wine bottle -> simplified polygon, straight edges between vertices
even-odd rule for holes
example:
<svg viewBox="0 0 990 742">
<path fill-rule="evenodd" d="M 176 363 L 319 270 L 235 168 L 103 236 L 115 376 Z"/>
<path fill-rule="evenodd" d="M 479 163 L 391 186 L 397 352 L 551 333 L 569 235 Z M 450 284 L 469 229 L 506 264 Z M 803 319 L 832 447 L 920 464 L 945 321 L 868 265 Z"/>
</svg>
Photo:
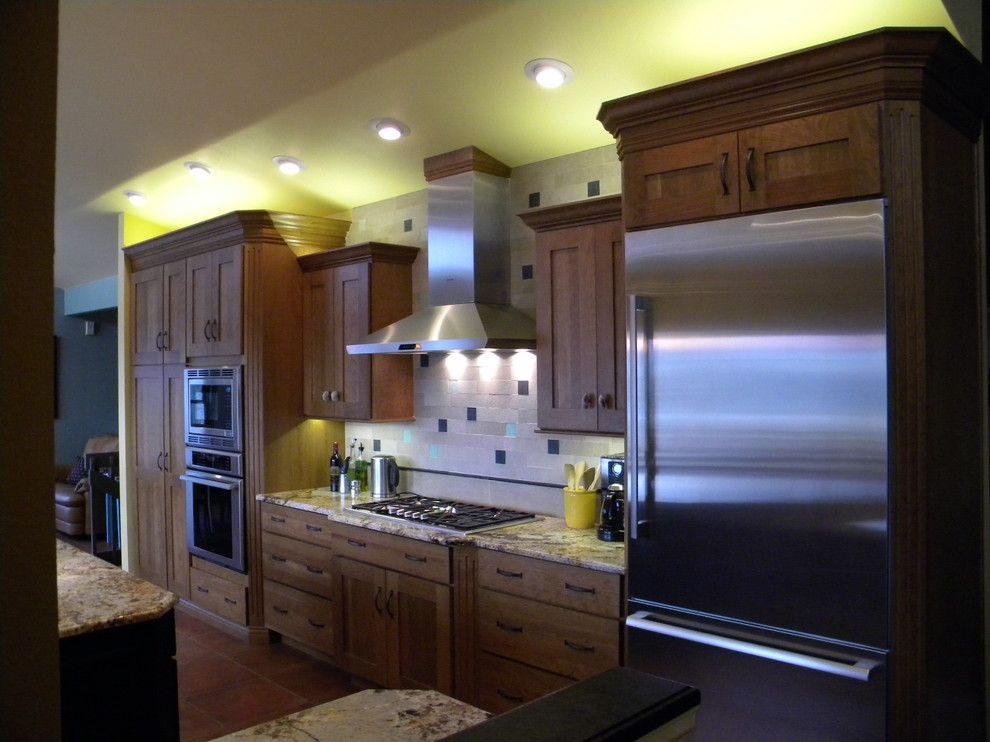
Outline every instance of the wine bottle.
<svg viewBox="0 0 990 742">
<path fill-rule="evenodd" d="M 338 493 L 340 476 L 343 463 L 339 453 L 338 442 L 333 442 L 332 453 L 330 460 L 330 490 Z"/>
</svg>

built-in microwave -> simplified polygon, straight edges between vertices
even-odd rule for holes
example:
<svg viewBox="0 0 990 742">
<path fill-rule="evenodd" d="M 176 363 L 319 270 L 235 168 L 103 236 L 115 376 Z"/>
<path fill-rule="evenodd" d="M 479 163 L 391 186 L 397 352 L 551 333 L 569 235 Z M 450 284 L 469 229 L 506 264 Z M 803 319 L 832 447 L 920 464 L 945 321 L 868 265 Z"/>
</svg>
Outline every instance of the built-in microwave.
<svg viewBox="0 0 990 742">
<path fill-rule="evenodd" d="M 189 368 L 185 369 L 185 441 L 187 445 L 217 450 L 243 451 L 242 429 L 241 367 Z"/>
</svg>

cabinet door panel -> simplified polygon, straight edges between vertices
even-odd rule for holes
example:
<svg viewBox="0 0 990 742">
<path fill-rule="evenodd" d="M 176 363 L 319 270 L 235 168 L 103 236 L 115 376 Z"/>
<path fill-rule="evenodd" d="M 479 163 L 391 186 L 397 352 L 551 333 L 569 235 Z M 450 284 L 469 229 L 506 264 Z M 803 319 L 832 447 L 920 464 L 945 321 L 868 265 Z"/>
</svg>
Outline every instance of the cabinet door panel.
<svg viewBox="0 0 990 742">
<path fill-rule="evenodd" d="M 784 121 L 739 132 L 739 155 L 741 174 L 741 205 L 744 210 L 761 210 L 878 194 L 882 191 L 879 144 L 879 113 L 876 104 Z"/>
<path fill-rule="evenodd" d="M 737 147 L 735 132 L 628 153 L 623 161 L 623 211 L 626 228 L 633 229 L 680 221 L 706 218 L 739 212 L 740 200 L 736 157 Z"/>
<path fill-rule="evenodd" d="M 451 587 L 392 572 L 387 572 L 388 593 L 386 599 L 386 610 L 391 622 L 389 633 L 389 674 L 388 683 L 390 687 L 407 688 L 434 689 L 446 694 L 452 694 L 452 642 Z"/>
<path fill-rule="evenodd" d="M 211 253 L 206 253 L 186 258 L 186 352 L 189 357 L 209 356 L 213 353 L 212 329 L 211 324 L 215 316 L 215 294 Z"/>
<path fill-rule="evenodd" d="M 167 364 L 181 364 L 185 362 L 185 342 L 186 338 L 185 321 L 186 304 L 185 291 L 185 260 L 179 260 L 163 265 L 163 331 L 162 344 L 164 349 L 162 361 Z"/>
<path fill-rule="evenodd" d="M 131 295 L 130 299 L 132 323 L 131 339 L 132 353 L 132 361 L 134 365 L 158 364 L 162 362 L 161 340 L 163 328 L 163 309 L 162 305 L 163 285 L 163 266 L 155 266 L 131 273 Z"/>
<path fill-rule="evenodd" d="M 184 390 L 183 365 L 164 366 L 164 402 L 167 413 L 165 420 L 166 455 L 163 459 L 169 531 L 168 550 L 168 588 L 182 597 L 189 598 L 190 557 L 186 540 L 186 485 L 180 478 L 185 471 L 184 452 Z"/>
<path fill-rule="evenodd" d="M 574 680 L 484 652 L 479 652 L 479 673 L 478 705 L 485 710 L 495 713 L 503 713 L 552 692 L 573 684 Z"/>
<path fill-rule="evenodd" d="M 135 462 L 138 571 L 140 576 L 162 587 L 167 587 L 167 511 L 164 487 L 163 461 L 164 457 L 164 405 L 162 368 L 158 366 L 140 366 L 134 368 L 135 432 Z"/>
<path fill-rule="evenodd" d="M 332 354 L 331 340 L 332 328 L 332 269 L 326 269 L 304 275 L 302 305 L 303 309 L 304 415 L 324 418 L 329 415 L 329 403 L 323 399 L 324 392 L 329 393 L 331 381 L 331 366 L 330 361 Z"/>
<path fill-rule="evenodd" d="M 340 401 L 330 403 L 331 417 L 345 419 L 369 419 L 371 414 L 370 381 L 372 357 L 368 355 L 349 355 L 345 345 L 361 341 L 367 336 L 369 329 L 369 264 L 359 263 L 334 268 L 332 324 L 333 328 L 332 377 L 331 391 L 336 390 L 340 395 Z"/>
<path fill-rule="evenodd" d="M 211 353 L 215 355 L 239 355 L 242 349 L 242 248 L 237 246 L 213 251 L 212 255 L 213 263 L 215 305 L 214 321 L 214 339 Z"/>
<path fill-rule="evenodd" d="M 597 422 L 596 404 L 597 368 L 595 297 L 595 254 L 590 231 L 582 227 L 550 231 L 541 235 L 537 259 L 543 288 L 538 295 L 537 319 L 538 327 L 538 422 L 541 428 L 568 430 L 594 430 Z"/>
<path fill-rule="evenodd" d="M 597 387 L 598 431 L 620 433 L 625 432 L 626 386 L 625 350 L 626 318 L 626 300 L 624 286 L 624 232 L 622 222 L 616 221 L 595 225 L 596 301 L 598 307 L 596 332 L 597 362 Z"/>
<path fill-rule="evenodd" d="M 342 558 L 335 558 L 335 568 L 339 579 L 338 622 L 339 629 L 337 654 L 341 667 L 347 671 L 383 686 L 387 683 L 387 617 L 385 613 L 385 599 L 387 595 L 384 569 Z"/>
</svg>

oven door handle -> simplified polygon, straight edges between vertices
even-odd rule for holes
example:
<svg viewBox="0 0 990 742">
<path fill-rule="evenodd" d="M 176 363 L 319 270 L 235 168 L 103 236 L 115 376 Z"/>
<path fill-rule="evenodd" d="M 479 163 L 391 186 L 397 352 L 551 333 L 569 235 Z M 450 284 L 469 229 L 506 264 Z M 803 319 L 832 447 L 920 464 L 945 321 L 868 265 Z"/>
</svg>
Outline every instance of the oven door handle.
<svg viewBox="0 0 990 742">
<path fill-rule="evenodd" d="M 240 486 L 243 480 L 218 474 L 198 473 L 181 474 L 179 478 L 183 481 L 191 483 L 212 486 L 228 490 L 232 490 Z"/>
</svg>

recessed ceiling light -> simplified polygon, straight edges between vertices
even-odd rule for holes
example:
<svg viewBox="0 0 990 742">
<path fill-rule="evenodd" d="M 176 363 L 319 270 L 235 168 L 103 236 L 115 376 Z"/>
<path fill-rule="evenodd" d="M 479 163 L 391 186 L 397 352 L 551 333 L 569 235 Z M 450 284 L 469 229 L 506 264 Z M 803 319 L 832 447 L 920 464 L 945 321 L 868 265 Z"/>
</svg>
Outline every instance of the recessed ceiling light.
<svg viewBox="0 0 990 742">
<path fill-rule="evenodd" d="M 293 176 L 298 174 L 305 169 L 304 164 L 299 160 L 295 158 L 287 156 L 274 156 L 273 161 L 281 172 L 286 175 Z"/>
<path fill-rule="evenodd" d="M 408 135 L 411 130 L 404 124 L 394 119 L 377 119 L 371 122 L 373 130 L 383 139 L 390 141 L 396 140 Z"/>
<path fill-rule="evenodd" d="M 138 206 L 142 206 L 146 204 L 148 200 L 147 196 L 145 194 L 132 190 L 123 191 L 125 196 L 132 205 Z"/>
<path fill-rule="evenodd" d="M 545 58 L 531 60 L 525 65 L 524 69 L 526 76 L 533 80 L 542 87 L 550 89 L 557 88 L 570 81 L 574 75 L 574 70 L 564 62 L 555 59 Z"/>
<path fill-rule="evenodd" d="M 208 180 L 212 174 L 212 170 L 207 165 L 197 162 L 191 161 L 185 163 L 185 167 L 189 170 L 190 174 L 196 179 L 202 181 Z"/>
</svg>

